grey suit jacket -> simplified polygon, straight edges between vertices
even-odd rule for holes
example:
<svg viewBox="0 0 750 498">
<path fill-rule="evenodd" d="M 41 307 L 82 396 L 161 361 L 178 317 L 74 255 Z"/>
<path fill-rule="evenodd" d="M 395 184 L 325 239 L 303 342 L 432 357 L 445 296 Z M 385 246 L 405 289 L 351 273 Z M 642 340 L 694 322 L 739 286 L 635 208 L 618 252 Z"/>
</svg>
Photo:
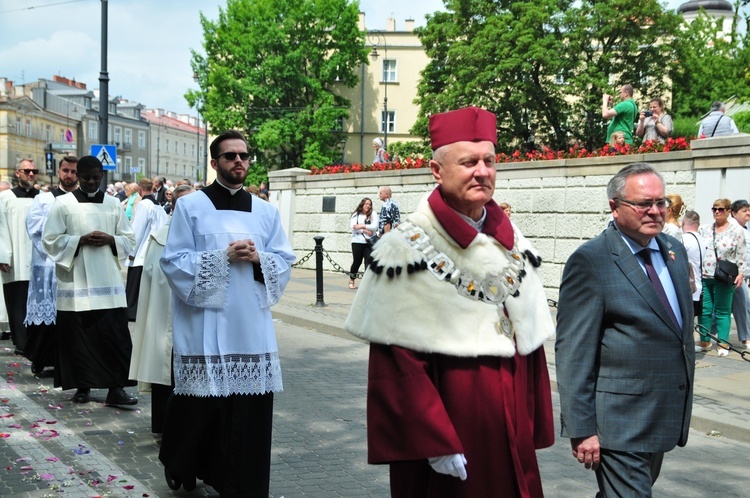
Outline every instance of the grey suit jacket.
<svg viewBox="0 0 750 498">
<path fill-rule="evenodd" d="M 679 241 L 662 233 L 656 239 L 676 290 L 683 323 L 682 329 L 675 324 L 654 290 L 647 276 L 615 227 L 610 225 L 602 234 L 579 247 L 566 263 L 559 295 L 556 347 L 556 372 L 561 404 L 562 436 L 571 438 L 598 435 L 601 447 L 615 451 L 662 452 L 687 443 L 692 403 L 695 358 L 693 332 L 693 309 L 688 277 L 688 262 L 685 249 Z"/>
</svg>

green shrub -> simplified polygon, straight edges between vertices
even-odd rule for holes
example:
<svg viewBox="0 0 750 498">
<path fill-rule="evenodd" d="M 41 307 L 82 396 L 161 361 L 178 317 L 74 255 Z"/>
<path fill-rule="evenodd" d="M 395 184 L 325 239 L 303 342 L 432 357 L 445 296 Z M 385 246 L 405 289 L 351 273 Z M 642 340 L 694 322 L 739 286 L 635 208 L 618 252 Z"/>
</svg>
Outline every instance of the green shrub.
<svg viewBox="0 0 750 498">
<path fill-rule="evenodd" d="M 732 116 L 740 132 L 746 133 L 750 133 L 750 111 L 742 111 L 737 113 Z"/>
<path fill-rule="evenodd" d="M 409 141 L 405 142 L 393 142 L 388 144 L 388 154 L 392 161 L 399 160 L 403 161 L 407 158 L 416 159 L 414 160 L 421 158 L 427 160 L 432 158 L 432 151 L 428 142 L 422 141 Z"/>
<path fill-rule="evenodd" d="M 671 136 L 676 138 L 677 137 L 693 138 L 697 137 L 700 121 L 700 117 L 687 117 L 683 118 L 677 118 L 673 120 L 674 128 Z"/>
</svg>

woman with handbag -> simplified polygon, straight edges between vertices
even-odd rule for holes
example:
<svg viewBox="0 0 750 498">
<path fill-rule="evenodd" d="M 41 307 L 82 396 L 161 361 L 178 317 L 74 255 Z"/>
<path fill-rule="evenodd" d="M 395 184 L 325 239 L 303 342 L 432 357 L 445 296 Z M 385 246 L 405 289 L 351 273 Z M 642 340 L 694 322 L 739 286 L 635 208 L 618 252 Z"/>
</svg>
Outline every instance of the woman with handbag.
<svg viewBox="0 0 750 498">
<path fill-rule="evenodd" d="M 728 220 L 731 210 L 731 201 L 727 199 L 716 199 L 712 208 L 714 223 L 704 225 L 698 230 L 707 248 L 703 262 L 702 274 L 703 292 L 703 311 L 699 321 L 701 327 L 700 341 L 696 346 L 696 352 L 707 352 L 710 348 L 710 338 L 702 332 L 711 330 L 715 326 L 720 342 L 717 346 L 717 356 L 722 357 L 728 356 L 729 351 L 725 344 L 728 344 L 731 319 L 732 300 L 735 288 L 741 284 L 746 270 L 746 247 L 745 236 L 741 227 L 731 224 Z"/>
<path fill-rule="evenodd" d="M 370 259 L 370 253 L 372 248 L 370 239 L 378 228 L 378 216 L 372 211 L 372 201 L 368 198 L 364 198 L 359 204 L 352 215 L 350 222 L 352 233 L 352 238 L 351 242 L 352 248 L 353 261 L 350 271 L 350 276 L 349 289 L 355 289 L 355 278 L 364 259 L 366 267 Z"/>
</svg>

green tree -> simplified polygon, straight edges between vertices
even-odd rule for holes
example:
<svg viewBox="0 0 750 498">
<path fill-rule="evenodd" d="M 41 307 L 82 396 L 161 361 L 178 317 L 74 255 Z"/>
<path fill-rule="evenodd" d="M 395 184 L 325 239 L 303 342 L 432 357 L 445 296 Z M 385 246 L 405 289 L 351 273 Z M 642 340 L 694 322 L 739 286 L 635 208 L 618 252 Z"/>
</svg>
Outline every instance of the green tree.
<svg viewBox="0 0 750 498">
<path fill-rule="evenodd" d="M 562 14 L 573 2 L 562 0 L 536 0 L 532 2 L 480 0 L 445 0 L 446 11 L 429 16 L 425 27 L 417 29 L 417 33 L 431 60 L 422 73 L 418 91 L 419 117 L 411 133 L 428 136 L 428 115 L 474 104 L 497 114 L 499 149 L 531 143 L 533 137 L 556 145 L 565 144 L 568 131 L 566 125 L 569 111 L 565 101 L 565 88 L 555 82 L 556 76 L 570 71 L 569 61 L 559 55 L 566 50 L 561 26 Z"/>
<path fill-rule="evenodd" d="M 741 100 L 750 99 L 750 50 L 748 33 L 738 33 L 738 18 L 736 9 L 731 33 L 722 33 L 722 21 L 711 18 L 703 11 L 691 24 L 686 24 L 675 45 L 679 62 L 673 72 L 673 94 L 675 115 L 684 117 L 699 117 L 708 111 L 712 102 L 718 100 L 726 100 L 733 96 Z"/>
<path fill-rule="evenodd" d="M 583 140 L 589 148 L 603 144 L 606 123 L 601 118 L 601 96 L 628 82 L 644 95 L 661 96 L 668 91 L 668 69 L 675 59 L 671 42 L 679 26 L 679 16 L 665 11 L 657 0 L 539 0 L 532 2 L 505 0 L 445 0 L 446 12 L 439 12 L 429 17 L 425 27 L 417 31 L 431 61 L 423 71 L 418 92 L 420 117 L 411 132 L 423 136 L 427 136 L 427 118 L 430 114 L 469 105 L 484 107 L 497 115 L 500 149 L 531 144 L 532 137 L 555 148 L 565 147 L 571 139 Z"/>
<path fill-rule="evenodd" d="M 205 56 L 193 50 L 192 67 L 198 77 L 200 90 L 187 92 L 186 98 L 189 104 L 203 109 L 203 114 L 214 130 L 237 129 L 246 131 L 249 144 L 261 165 L 268 168 L 307 167 L 330 163 L 340 156 L 339 133 L 342 121 L 348 117 L 349 101 L 333 92 L 335 85 L 355 86 L 358 80 L 354 70 L 367 61 L 363 38 L 358 28 L 358 5 L 347 0 L 228 0 L 226 10 L 220 8 L 218 19 L 214 22 L 201 14 Z"/>
<path fill-rule="evenodd" d="M 607 93 L 615 96 L 622 85 L 630 83 L 645 100 L 665 96 L 669 90 L 669 74 L 675 60 L 673 41 L 678 32 L 681 17 L 670 11 L 666 11 L 657 0 L 582 0 L 575 8 L 567 10 L 564 21 L 569 48 L 561 55 L 571 61 L 568 65 L 574 69 L 569 76 L 568 93 L 575 96 L 573 136 L 582 141 L 590 148 L 602 145 L 608 140 L 605 136 L 606 123 L 601 117 L 602 94 Z"/>
</svg>

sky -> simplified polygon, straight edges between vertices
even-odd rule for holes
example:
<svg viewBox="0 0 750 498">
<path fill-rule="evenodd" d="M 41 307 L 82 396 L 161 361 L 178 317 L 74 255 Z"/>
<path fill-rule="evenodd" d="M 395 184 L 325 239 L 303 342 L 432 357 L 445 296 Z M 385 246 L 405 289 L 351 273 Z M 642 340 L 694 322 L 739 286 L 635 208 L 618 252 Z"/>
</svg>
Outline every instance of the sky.
<svg viewBox="0 0 750 498">
<path fill-rule="evenodd" d="M 182 114 L 197 115 L 188 105 L 183 97 L 187 90 L 197 88 L 190 65 L 191 49 L 202 52 L 203 33 L 200 24 L 200 13 L 212 20 L 217 18 L 219 6 L 225 6 L 227 1 L 207 0 L 108 0 L 108 54 L 109 94 L 138 102 L 149 108 L 160 108 Z M 101 65 L 101 0 L 0 0 L 0 77 L 8 78 L 17 84 L 34 82 L 41 78 L 52 79 L 53 75 L 60 75 L 87 84 L 87 89 L 98 90 Z M 425 25 L 425 14 L 443 9 L 443 0 L 360 0 L 360 10 L 365 13 L 367 29 L 385 29 L 387 17 L 396 18 L 396 30 L 404 30 L 404 19 L 414 18 L 416 26 Z M 683 1 L 671 0 L 667 3 L 670 8 L 677 8 Z"/>
</svg>

